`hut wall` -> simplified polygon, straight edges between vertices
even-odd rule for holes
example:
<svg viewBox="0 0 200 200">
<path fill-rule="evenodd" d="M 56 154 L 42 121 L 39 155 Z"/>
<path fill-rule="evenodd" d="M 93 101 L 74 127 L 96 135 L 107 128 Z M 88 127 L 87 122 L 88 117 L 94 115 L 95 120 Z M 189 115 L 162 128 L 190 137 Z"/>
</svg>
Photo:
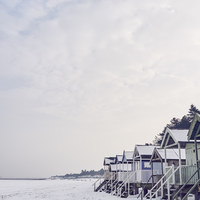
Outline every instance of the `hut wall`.
<svg viewBox="0 0 200 200">
<path fill-rule="evenodd" d="M 149 179 L 149 184 L 150 183 L 152 182 L 152 178 L 150 181 L 149 178 L 151 177 L 152 173 L 152 171 L 150 170 L 142 170 L 141 177 L 141 182 L 143 183 L 147 183 Z"/>
<path fill-rule="evenodd" d="M 152 162 L 153 174 L 156 175 L 161 175 L 162 173 L 162 163 L 160 162 Z"/>
<path fill-rule="evenodd" d="M 186 165 L 195 165 L 196 163 L 196 157 L 195 148 L 195 144 L 193 143 L 188 143 L 186 146 Z M 198 144 L 198 156 L 200 160 L 200 144 Z"/>
<path fill-rule="evenodd" d="M 141 182 L 142 178 L 141 174 L 142 172 L 142 170 L 136 170 L 135 179 L 136 182 Z"/>
<path fill-rule="evenodd" d="M 116 173 L 115 172 L 105 171 L 104 172 L 104 180 L 112 180 L 110 179 L 115 180 L 116 177 L 115 176 Z"/>
</svg>

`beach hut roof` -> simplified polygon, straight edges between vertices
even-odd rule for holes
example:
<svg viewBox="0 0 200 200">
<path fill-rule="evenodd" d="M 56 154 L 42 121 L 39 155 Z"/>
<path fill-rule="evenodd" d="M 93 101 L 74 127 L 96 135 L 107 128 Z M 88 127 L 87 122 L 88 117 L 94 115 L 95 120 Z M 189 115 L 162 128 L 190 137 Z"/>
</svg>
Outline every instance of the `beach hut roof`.
<svg viewBox="0 0 200 200">
<path fill-rule="evenodd" d="M 134 151 L 124 151 L 123 154 L 122 162 L 133 161 L 133 155 Z"/>
<path fill-rule="evenodd" d="M 188 140 L 194 140 L 195 138 L 196 137 L 199 141 L 200 137 L 200 115 L 198 114 L 196 114 L 192 122 L 187 136 L 188 138 Z"/>
<path fill-rule="evenodd" d="M 108 165 L 116 163 L 115 162 L 116 157 L 105 157 L 104 160 L 104 165 Z"/>
<path fill-rule="evenodd" d="M 135 148 L 134 153 L 134 157 L 139 156 L 151 156 L 153 152 L 154 148 L 158 147 L 159 146 L 149 145 L 136 145 Z"/>
<path fill-rule="evenodd" d="M 177 149 L 166 149 L 166 159 L 169 160 L 178 160 L 179 158 L 179 150 Z M 165 150 L 160 148 L 155 148 L 152 154 L 151 161 L 156 157 L 158 157 L 164 161 L 165 157 Z M 180 149 L 181 155 L 181 159 L 184 160 L 186 159 L 186 156 L 185 149 Z"/>
<path fill-rule="evenodd" d="M 123 158 L 123 155 L 116 155 L 115 163 L 118 164 L 116 163 L 121 163 Z"/>
<path fill-rule="evenodd" d="M 187 143 L 188 141 L 187 137 L 188 131 L 189 130 L 183 129 L 184 130 L 171 129 L 167 128 L 164 134 L 164 136 L 161 144 L 161 148 L 164 148 L 166 146 L 175 144 L 180 143 Z"/>
<path fill-rule="evenodd" d="M 152 155 L 152 153 L 154 149 L 156 146 L 150 145 L 137 145 L 136 147 L 140 155 Z"/>
</svg>

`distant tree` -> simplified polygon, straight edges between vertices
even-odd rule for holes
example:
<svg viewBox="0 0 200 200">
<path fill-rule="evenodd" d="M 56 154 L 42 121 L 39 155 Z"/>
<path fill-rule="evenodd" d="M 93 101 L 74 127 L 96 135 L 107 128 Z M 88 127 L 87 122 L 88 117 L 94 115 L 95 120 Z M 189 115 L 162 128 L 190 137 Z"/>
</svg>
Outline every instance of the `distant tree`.
<svg viewBox="0 0 200 200">
<path fill-rule="evenodd" d="M 160 133 L 156 136 L 155 137 L 153 141 L 153 145 L 159 145 L 160 146 L 162 141 L 162 137 L 161 137 Z"/>
<path fill-rule="evenodd" d="M 101 169 L 97 171 L 93 170 L 88 171 L 86 170 L 80 170 L 82 171 L 78 174 L 76 173 L 72 174 L 72 173 L 64 175 L 63 178 L 78 178 L 84 176 L 100 176 L 98 175 L 103 176 L 104 172 L 104 171 L 105 170 Z"/>
<path fill-rule="evenodd" d="M 189 111 L 187 115 L 190 122 L 191 123 L 196 113 L 200 114 L 200 110 L 199 110 L 192 104 L 190 107 Z"/>
<path fill-rule="evenodd" d="M 167 125 L 168 128 L 179 127 L 180 123 L 180 119 L 174 117 L 173 119 L 172 117 L 172 121 L 171 119 L 170 124 Z"/>
<path fill-rule="evenodd" d="M 165 129 L 166 131 L 167 126 L 165 126 L 162 132 L 155 136 L 155 139 L 153 141 L 153 145 L 159 145 L 160 146 L 162 142 L 162 139 L 164 135 Z"/>
<path fill-rule="evenodd" d="M 151 146 L 153 144 L 151 143 L 145 143 L 146 146 Z"/>
<path fill-rule="evenodd" d="M 190 122 L 188 117 L 186 116 L 188 115 L 184 115 L 181 120 L 178 126 L 173 128 L 176 129 L 189 129 L 191 122 Z"/>
<path fill-rule="evenodd" d="M 99 170 L 99 175 L 103 176 L 104 175 L 104 171 L 103 168 Z"/>
</svg>

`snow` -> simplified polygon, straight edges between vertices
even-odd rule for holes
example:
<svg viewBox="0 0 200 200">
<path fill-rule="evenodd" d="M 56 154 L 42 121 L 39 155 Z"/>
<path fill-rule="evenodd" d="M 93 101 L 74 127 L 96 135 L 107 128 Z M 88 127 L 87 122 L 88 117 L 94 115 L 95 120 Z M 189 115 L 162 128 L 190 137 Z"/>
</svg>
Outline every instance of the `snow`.
<svg viewBox="0 0 200 200">
<path fill-rule="evenodd" d="M 122 162 L 123 156 L 124 155 L 116 155 L 116 161 L 117 163 Z"/>
<path fill-rule="evenodd" d="M 123 154 L 123 162 L 126 162 L 128 160 L 133 160 L 133 157 L 134 151 L 124 151 Z"/>
<path fill-rule="evenodd" d="M 93 192 L 93 184 L 97 179 L 76 179 L 74 180 L 42 180 L 38 181 L 32 180 L 0 180 L 0 199 L 13 200 L 118 200 L 122 198 L 120 198 L 104 192 Z M 127 199 L 137 200 L 137 196 L 129 196 Z M 193 197 L 189 199 L 194 199 Z"/>
<path fill-rule="evenodd" d="M 184 129 L 183 130 L 171 129 L 167 128 L 165 132 L 164 136 L 162 140 L 161 147 L 163 148 L 168 145 L 167 142 L 168 144 L 167 139 L 170 135 L 174 141 L 174 145 L 175 144 L 179 142 L 181 142 L 185 143 L 189 142 L 187 138 L 188 130 Z"/>
<path fill-rule="evenodd" d="M 171 130 L 170 128 L 171 133 L 173 137 L 176 141 L 177 142 L 186 142 L 189 140 L 187 138 L 188 130 L 177 130 L 175 129 Z"/>
<path fill-rule="evenodd" d="M 115 159 L 117 158 L 113 157 L 109 157 L 107 158 L 108 157 L 104 158 L 104 165 L 114 164 L 115 163 Z"/>
<path fill-rule="evenodd" d="M 42 180 L 38 181 L 32 180 L 0 180 L 0 199 L 13 200 L 115 200 L 120 199 L 115 196 L 113 196 L 104 192 L 93 192 L 93 184 L 97 179 L 76 179 L 74 180 Z M 133 200 L 137 198 L 129 197 Z"/>
<path fill-rule="evenodd" d="M 134 147 L 138 149 L 137 150 L 140 156 L 141 155 L 152 155 L 154 148 L 156 148 L 157 147 L 158 149 L 158 146 L 148 145 L 150 146 L 146 145 L 137 145 Z"/>
<path fill-rule="evenodd" d="M 177 159 L 178 161 L 179 157 L 179 149 L 166 149 L 166 155 L 167 159 L 175 159 L 173 160 Z M 164 149 L 157 149 L 157 150 L 160 155 L 162 159 L 165 159 L 165 154 Z M 181 153 L 181 159 L 186 159 L 185 150 L 186 149 L 180 149 Z"/>
</svg>

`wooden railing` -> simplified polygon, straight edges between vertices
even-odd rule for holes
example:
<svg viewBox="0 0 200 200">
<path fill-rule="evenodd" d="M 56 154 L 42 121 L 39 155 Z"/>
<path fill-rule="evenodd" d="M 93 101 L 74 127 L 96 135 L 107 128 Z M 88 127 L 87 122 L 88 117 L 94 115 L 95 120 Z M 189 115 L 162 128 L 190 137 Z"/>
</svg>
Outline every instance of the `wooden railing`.
<svg viewBox="0 0 200 200">
<path fill-rule="evenodd" d="M 151 200 L 155 195 L 157 199 L 158 196 L 158 191 L 161 191 L 161 197 L 163 196 L 164 184 L 172 177 L 173 173 L 172 173 L 174 168 L 172 165 L 165 174 L 148 192 L 144 197 L 147 198 L 145 197 L 149 196 Z M 157 190 L 154 192 L 152 191 Z M 157 188 L 158 186 L 158 190 Z"/>
<path fill-rule="evenodd" d="M 104 180 L 103 178 L 100 178 L 93 183 L 94 189 L 95 192 L 96 190 L 101 184 Z"/>
<path fill-rule="evenodd" d="M 115 173 L 113 173 L 112 175 L 111 173 L 110 180 L 105 184 L 104 188 L 105 187 L 106 190 L 108 188 L 108 184 L 112 184 L 112 180 L 113 181 L 115 177 Z"/>
<path fill-rule="evenodd" d="M 111 183 L 111 194 L 114 194 L 115 189 L 116 191 L 116 186 L 118 182 L 118 176 L 115 181 Z M 115 188 L 113 188 L 114 185 Z"/>
<path fill-rule="evenodd" d="M 184 189 L 186 185 L 191 185 L 191 182 L 193 183 L 192 185 L 193 185 L 186 195 L 185 194 L 185 199 L 189 194 L 196 186 L 199 182 L 200 180 L 198 180 L 197 175 L 198 177 L 198 173 L 200 169 L 195 166 L 194 167 L 196 168 L 196 172 L 195 170 L 194 173 L 189 177 L 187 181 L 185 181 L 185 182 L 180 188 L 173 196 L 173 200 L 174 199 L 179 195 L 177 194 L 180 194 L 183 189 Z M 194 184 L 193 182 L 195 180 Z"/>
<path fill-rule="evenodd" d="M 188 185 L 195 185 L 198 179 L 197 172 L 195 174 L 196 168 L 196 166 L 180 166 L 176 168 L 175 169 L 174 166 L 169 167 L 166 167 L 166 172 L 165 174 L 154 186 L 145 196 L 146 198 L 149 194 L 150 199 L 152 199 L 154 197 L 158 198 L 158 192 L 162 193 L 161 194 L 161 197 L 163 197 L 163 191 L 164 185 L 168 184 L 167 185 L 168 193 L 169 196 L 170 186 L 175 184 L 178 185 L 183 185 L 181 184 L 185 183 Z M 158 189 L 155 188 L 158 187 Z"/>
<path fill-rule="evenodd" d="M 178 168 L 180 169 L 176 171 L 169 181 L 170 184 L 182 185 L 184 183 L 193 175 L 197 168 L 196 169 L 196 165 L 188 166 L 184 165 Z M 192 179 L 190 179 L 189 183 L 188 181 L 188 185 L 190 184 L 194 184 L 197 180 L 197 173 Z M 169 169 L 169 167 L 166 167 L 166 169 Z M 183 181 L 181 183 L 180 179 L 181 180 Z M 174 169 L 176 169 L 175 167 Z M 181 178 L 180 177 L 181 175 Z"/>
<path fill-rule="evenodd" d="M 200 182 L 200 179 L 198 179 L 195 184 L 194 184 L 183 198 L 182 200 L 187 200 L 188 195 L 195 189 Z"/>
<path fill-rule="evenodd" d="M 137 171 L 133 171 L 133 172 L 129 174 L 129 175 L 121 184 L 120 186 L 119 184 L 119 187 L 117 189 L 118 192 L 116 193 L 119 194 L 120 198 L 122 195 L 122 189 L 125 185 L 125 184 L 129 183 L 131 179 L 135 176 L 136 172 Z M 128 187 L 128 196 L 129 194 L 129 185 Z"/>
</svg>

